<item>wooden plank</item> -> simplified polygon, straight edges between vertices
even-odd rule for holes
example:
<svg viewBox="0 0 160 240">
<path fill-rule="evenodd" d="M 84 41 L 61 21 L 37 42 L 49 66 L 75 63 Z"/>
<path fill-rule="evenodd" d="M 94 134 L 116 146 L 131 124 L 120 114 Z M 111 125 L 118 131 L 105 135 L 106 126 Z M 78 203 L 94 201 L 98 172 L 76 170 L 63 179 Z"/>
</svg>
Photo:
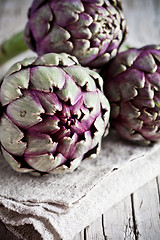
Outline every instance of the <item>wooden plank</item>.
<svg viewBox="0 0 160 240">
<path fill-rule="evenodd" d="M 103 222 L 104 228 L 104 233 L 106 237 L 107 240 L 115 239 L 116 240 L 123 240 L 121 239 L 130 240 L 135 240 L 134 227 L 132 211 L 132 207 L 131 200 L 130 196 L 128 197 L 115 206 L 113 207 L 104 214 L 104 218 Z"/>
<path fill-rule="evenodd" d="M 133 219 L 132 215 L 132 211 L 131 198 L 127 197 L 125 200 L 120 202 L 120 203 L 113 207 L 105 213 L 93 223 L 89 226 L 77 236 L 73 239 L 76 240 L 83 240 L 81 239 L 88 240 L 106 240 L 104 239 L 111 240 L 119 240 L 123 239 L 128 240 L 135 240 L 134 229 Z"/>
<path fill-rule="evenodd" d="M 133 208 L 134 216 L 136 239 L 149 240 L 156 240 L 160 239 L 160 208 L 158 191 L 157 182 L 155 178 L 154 180 L 145 185 L 143 188 L 141 188 L 132 195 Z"/>
<path fill-rule="evenodd" d="M 84 232 L 85 231 L 84 237 L 85 236 L 84 240 L 105 240 L 104 232 L 103 227 L 103 216 L 102 216 L 99 218 L 89 226 L 85 228 Z"/>
<path fill-rule="evenodd" d="M 160 177 L 159 175 L 156 179 L 157 186 L 159 199 L 159 204 L 160 202 Z"/>
<path fill-rule="evenodd" d="M 85 234 L 85 230 L 81 231 L 73 240 L 87 240 L 84 238 Z"/>
<path fill-rule="evenodd" d="M 153 240 L 158 240 L 160 236 L 160 220 L 159 218 L 160 208 L 159 204 L 160 200 L 159 191 L 160 187 L 159 182 L 160 184 L 160 177 L 158 177 L 137 191 L 129 197 L 128 197 L 115 206 L 108 210 L 104 215 L 89 226 L 77 236 L 73 239 L 76 240 L 115 240 L 113 239 L 120 240 L 122 239 L 127 240 L 150 240 L 155 239 Z"/>
</svg>

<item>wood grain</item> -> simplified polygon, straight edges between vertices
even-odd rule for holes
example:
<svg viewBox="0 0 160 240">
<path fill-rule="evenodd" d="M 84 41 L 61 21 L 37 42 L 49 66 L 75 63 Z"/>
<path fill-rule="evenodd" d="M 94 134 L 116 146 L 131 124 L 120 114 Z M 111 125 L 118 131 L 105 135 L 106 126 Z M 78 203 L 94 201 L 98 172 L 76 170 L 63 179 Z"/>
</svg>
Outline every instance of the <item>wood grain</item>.
<svg viewBox="0 0 160 240">
<path fill-rule="evenodd" d="M 120 202 L 119 204 L 112 208 L 104 214 L 104 230 L 106 238 L 107 239 L 114 239 L 119 240 L 123 239 L 130 240 L 130 239 L 135 240 L 134 227 L 133 216 L 132 207 L 131 198 L 129 195 L 129 197 Z"/>
<path fill-rule="evenodd" d="M 79 235 L 74 238 L 74 240 L 123 240 L 121 239 L 128 240 L 160 240 L 160 196 L 159 192 L 160 186 L 159 184 L 160 180 L 159 176 L 152 181 L 147 184 L 138 190 L 133 194 L 125 199 L 115 206 L 113 207 L 93 223 L 82 231 Z"/>
<path fill-rule="evenodd" d="M 133 194 L 133 203 L 134 209 L 136 233 L 136 237 L 139 238 L 146 240 L 151 239 L 160 239 L 160 213 L 159 196 L 157 186 L 157 182 L 155 178 L 154 180 L 147 184 L 142 188 Z"/>
<path fill-rule="evenodd" d="M 84 232 L 85 239 L 101 240 L 104 240 L 105 238 L 104 234 L 103 221 L 103 216 L 100 217 L 96 220 L 98 221 L 96 221 L 89 226 L 85 228 L 87 229 L 84 230 Z"/>
</svg>

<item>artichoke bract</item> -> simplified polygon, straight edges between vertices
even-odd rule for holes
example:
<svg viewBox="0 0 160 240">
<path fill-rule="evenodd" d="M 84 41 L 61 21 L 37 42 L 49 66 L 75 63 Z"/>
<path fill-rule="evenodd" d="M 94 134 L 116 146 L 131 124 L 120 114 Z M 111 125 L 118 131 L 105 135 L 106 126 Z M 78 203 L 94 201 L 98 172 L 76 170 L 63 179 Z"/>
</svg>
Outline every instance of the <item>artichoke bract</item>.
<svg viewBox="0 0 160 240">
<path fill-rule="evenodd" d="M 101 74 L 104 78 L 104 92 L 111 104 L 111 124 L 114 129 L 123 137 L 132 141 L 139 143 L 149 144 L 153 141 L 156 141 L 160 139 L 160 46 L 150 45 L 151 46 L 146 46 L 140 49 L 130 49 L 119 54 L 102 70 Z"/>
<path fill-rule="evenodd" d="M 119 0 L 60 0 L 34 0 L 29 11 L 29 19 L 25 29 L 24 37 L 27 45 L 39 55 L 52 52 L 58 53 L 65 52 L 77 57 L 81 65 L 96 68 L 101 67 L 113 57 L 116 55 L 117 51 L 125 36 L 126 32 L 126 23 L 123 16 L 121 4 Z"/>
<path fill-rule="evenodd" d="M 80 66 L 76 58 L 64 53 L 60 54 L 51 53 L 40 57 L 29 58 L 15 64 L 11 68 L 4 79 L 1 86 L 0 93 L 2 108 L 0 127 L 0 137 L 3 156 L 7 160 L 14 170 L 24 173 L 29 172 L 35 175 L 41 175 L 41 174 L 70 172 L 77 168 L 81 161 L 90 157 L 95 157 L 100 150 L 101 139 L 107 132 L 110 108 L 109 103 L 102 91 L 103 80 L 98 73 Z"/>
</svg>

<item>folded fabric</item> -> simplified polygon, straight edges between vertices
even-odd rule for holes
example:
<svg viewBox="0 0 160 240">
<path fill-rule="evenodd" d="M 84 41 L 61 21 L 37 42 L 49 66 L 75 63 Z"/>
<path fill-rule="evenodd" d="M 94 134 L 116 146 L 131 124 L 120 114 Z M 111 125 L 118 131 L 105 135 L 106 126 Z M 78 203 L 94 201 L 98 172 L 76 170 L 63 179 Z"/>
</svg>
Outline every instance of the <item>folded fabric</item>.
<svg viewBox="0 0 160 240">
<path fill-rule="evenodd" d="M 0 219 L 5 223 L 6 227 L 18 237 L 25 240 L 31 239 L 60 240 L 70 240 L 83 229 L 97 218 L 109 208 L 133 192 L 138 188 L 159 174 L 160 170 L 160 158 L 159 154 L 160 142 L 150 146 L 137 146 L 122 140 L 116 134 L 112 133 L 102 141 L 102 150 L 99 156 L 95 159 L 83 161 L 78 169 L 72 173 L 64 175 L 58 175 L 46 176 L 38 178 L 30 175 L 17 173 L 13 171 L 6 161 L 0 155 Z"/>
</svg>

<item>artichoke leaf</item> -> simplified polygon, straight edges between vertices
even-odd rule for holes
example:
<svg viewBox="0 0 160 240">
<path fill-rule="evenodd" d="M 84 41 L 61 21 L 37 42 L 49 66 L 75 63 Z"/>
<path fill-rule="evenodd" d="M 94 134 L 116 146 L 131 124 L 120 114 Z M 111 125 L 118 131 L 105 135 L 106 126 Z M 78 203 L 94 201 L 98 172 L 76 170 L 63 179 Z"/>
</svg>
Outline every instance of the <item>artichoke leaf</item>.
<svg viewBox="0 0 160 240">
<path fill-rule="evenodd" d="M 141 53 L 137 59 L 135 61 L 133 65 L 136 68 L 142 71 L 150 73 L 154 73 L 157 69 L 157 66 L 154 58 L 151 53 L 148 53 L 144 52 L 146 53 Z"/>
<path fill-rule="evenodd" d="M 26 168 L 21 167 L 21 163 L 17 161 L 16 160 L 13 156 L 6 151 L 3 147 L 1 147 L 2 151 L 4 157 L 13 169 L 18 172 L 25 173 L 31 172 L 35 170 L 34 169 Z"/>
<path fill-rule="evenodd" d="M 28 92 L 23 92 L 23 96 L 20 98 L 12 102 L 7 106 L 7 111 L 6 109 L 7 114 L 12 120 L 14 123 L 21 127 L 25 129 L 30 127 L 42 121 L 42 119 L 40 115 L 45 112 L 37 97 L 35 93 L 30 91 L 26 90 Z"/>
<path fill-rule="evenodd" d="M 64 69 L 74 80 L 77 84 L 78 85 L 81 87 L 86 86 L 86 90 L 89 91 L 94 91 L 96 90 L 96 86 L 94 81 L 93 79 L 88 73 L 89 70 L 84 68 L 85 67 L 78 66 L 75 66 L 71 67 L 65 67 Z"/>
<path fill-rule="evenodd" d="M 39 133 L 33 134 L 35 133 L 30 133 L 25 136 L 25 137 L 27 141 L 27 147 L 25 151 L 25 155 L 31 155 L 35 154 L 38 155 L 46 153 L 54 153 L 56 150 L 58 143 L 54 142 L 53 141 L 50 136 L 46 134 Z"/>
<path fill-rule="evenodd" d="M 93 136 L 92 147 L 95 147 L 97 144 L 98 143 L 100 142 L 103 135 L 105 131 L 105 124 L 101 116 L 101 113 L 96 119 L 94 123 L 93 122 L 95 129 L 95 130 L 92 134 Z"/>
<path fill-rule="evenodd" d="M 1 102 L 3 106 L 9 103 L 18 98 L 22 95 L 22 93 L 20 89 L 27 89 L 29 84 L 30 71 L 29 69 L 25 69 L 18 72 L 14 73 L 10 76 L 6 77 L 2 83 L 0 92 L 1 96 Z"/>
<path fill-rule="evenodd" d="M 82 159 L 81 155 L 80 157 L 78 157 L 74 159 L 70 162 L 70 166 L 68 167 L 67 165 L 63 165 L 58 167 L 52 171 L 49 172 L 55 174 L 69 173 L 74 171 L 80 164 L 82 160 Z"/>
<path fill-rule="evenodd" d="M 57 91 L 57 96 L 58 94 L 59 98 L 66 102 L 69 101 L 70 101 L 71 105 L 72 105 L 76 104 L 81 97 L 82 96 L 80 87 L 76 85 L 76 84 L 69 75 L 67 75 L 65 80 L 65 84 L 62 90 Z"/>
<path fill-rule="evenodd" d="M 66 160 L 65 157 L 60 154 L 60 153 L 55 156 L 55 157 L 50 153 L 51 154 L 47 153 L 48 154 L 37 155 L 35 156 L 27 155 L 26 154 L 24 158 L 28 165 L 32 167 L 32 168 L 37 170 L 38 171 L 45 172 L 49 172 L 53 169 L 62 164 Z"/>
<path fill-rule="evenodd" d="M 76 158 L 80 156 L 82 156 L 91 149 L 92 145 L 92 140 L 91 133 L 90 131 L 86 131 L 84 134 L 84 140 L 81 140 L 76 143 L 75 146 L 72 156 L 72 158 Z"/>
<path fill-rule="evenodd" d="M 30 58 L 25 58 L 25 59 L 16 63 L 12 65 L 6 74 L 6 77 L 10 76 L 12 74 L 17 72 L 21 70 L 23 66 L 25 67 L 34 63 L 36 59 L 36 57 L 28 57 Z"/>
<path fill-rule="evenodd" d="M 65 137 L 62 139 L 61 140 L 61 141 L 57 148 L 57 152 L 59 152 L 66 158 L 72 158 L 72 152 L 76 143 L 77 139 L 78 141 L 78 136 L 75 132 L 72 137 Z"/>
<path fill-rule="evenodd" d="M 22 156 L 23 155 L 27 145 L 27 143 L 20 141 L 23 139 L 24 135 L 22 131 L 4 114 L 3 114 L 1 118 L 0 127 L 0 140 L 3 147 L 9 152 L 18 156 Z"/>
<path fill-rule="evenodd" d="M 65 81 L 65 73 L 62 69 L 55 67 L 38 66 L 31 69 L 31 88 L 34 89 L 48 92 L 52 92 L 54 86 L 58 88 L 58 89 L 62 89 L 64 85 Z"/>
</svg>

